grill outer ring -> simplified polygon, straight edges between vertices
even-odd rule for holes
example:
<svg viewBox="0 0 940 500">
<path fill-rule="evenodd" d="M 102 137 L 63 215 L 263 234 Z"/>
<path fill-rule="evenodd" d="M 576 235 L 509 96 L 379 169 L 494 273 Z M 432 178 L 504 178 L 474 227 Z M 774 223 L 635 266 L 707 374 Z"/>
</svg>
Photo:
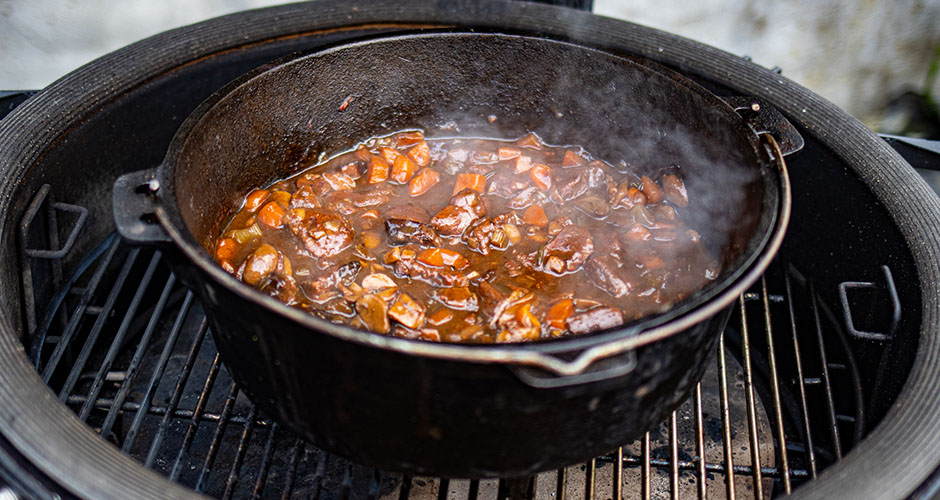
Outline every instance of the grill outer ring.
<svg viewBox="0 0 940 500">
<path fill-rule="evenodd" d="M 826 143 L 866 185 L 891 214 L 913 257 L 922 294 L 919 350 L 904 390 L 881 424 L 851 453 L 794 494 L 796 498 L 892 498 L 910 495 L 935 469 L 940 461 L 940 395 L 934 390 L 940 383 L 940 336 L 936 330 L 940 320 L 940 235 L 940 201 L 897 153 L 861 123 L 827 101 L 779 75 L 730 54 L 665 32 L 561 8 L 512 2 L 481 5 L 460 1 L 387 3 L 373 0 L 350 3 L 294 4 L 231 15 L 157 35 L 100 58 L 67 75 L 20 106 L 0 124 L 0 234 L 5 242 L 16 242 L 13 215 L 18 192 L 46 151 L 105 103 L 117 99 L 162 74 L 220 52 L 335 28 L 404 23 L 474 26 L 539 31 L 584 42 L 610 46 L 679 67 L 727 84 L 744 94 L 758 96 L 799 121 L 814 137 Z M 8 314 L 0 316 L 0 427 L 11 444 L 37 467 L 78 496 L 100 498 L 199 498 L 192 491 L 173 484 L 107 445 L 68 410 L 43 383 L 23 353 L 20 319 Z M 8 283 L 17 281 L 16 247 L 9 243 L 0 248 L 0 276 Z M 0 290 L 0 299 L 18 311 L 21 299 L 13 286 Z M 87 463 L 101 465 L 89 470 Z"/>
</svg>

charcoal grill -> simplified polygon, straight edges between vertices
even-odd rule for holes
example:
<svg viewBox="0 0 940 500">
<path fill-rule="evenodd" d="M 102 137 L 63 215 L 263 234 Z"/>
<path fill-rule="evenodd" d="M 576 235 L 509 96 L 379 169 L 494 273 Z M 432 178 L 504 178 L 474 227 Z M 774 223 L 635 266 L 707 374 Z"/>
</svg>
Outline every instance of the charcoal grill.
<svg viewBox="0 0 940 500">
<path fill-rule="evenodd" d="M 221 498 L 706 498 L 765 498 L 791 493 L 800 498 L 923 498 L 933 493 L 940 456 L 937 394 L 938 328 L 940 203 L 906 163 L 875 135 L 826 101 L 749 61 L 655 30 L 559 8 L 516 3 L 400 2 L 393 6 L 377 1 L 335 5 L 294 5 L 237 14 L 163 34 L 118 51 L 74 72 L 23 104 L 0 123 L 0 299 L 0 475 L 18 492 L 38 497 L 137 498 L 192 497 L 198 493 Z M 117 174 L 158 164 L 178 123 L 205 97 L 236 75 L 290 52 L 367 34 L 453 25 L 560 37 L 652 58 L 690 76 L 718 94 L 759 96 L 782 110 L 807 140 L 806 148 L 789 162 L 794 190 L 794 218 L 780 258 L 758 285 L 741 297 L 707 375 L 688 402 L 639 441 L 586 463 L 528 478 L 476 481 L 410 477 L 369 469 L 323 453 L 281 429 L 240 394 L 217 355 L 200 304 L 171 276 L 160 252 L 126 247 L 113 233 L 109 188 Z"/>
</svg>

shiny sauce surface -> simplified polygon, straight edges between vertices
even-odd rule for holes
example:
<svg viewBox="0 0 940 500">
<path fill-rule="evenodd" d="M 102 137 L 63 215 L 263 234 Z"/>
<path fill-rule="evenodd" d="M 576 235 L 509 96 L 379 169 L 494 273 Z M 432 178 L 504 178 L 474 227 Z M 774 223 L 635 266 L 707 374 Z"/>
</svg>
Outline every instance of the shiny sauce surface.
<svg viewBox="0 0 940 500">
<path fill-rule="evenodd" d="M 684 224 L 681 216 L 689 201 L 679 167 L 647 172 L 638 167 L 618 167 L 594 158 L 581 147 L 547 146 L 533 133 L 514 141 L 472 138 L 426 139 L 420 131 L 407 131 L 367 140 L 350 151 L 335 156 L 296 175 L 250 192 L 215 244 L 215 256 L 222 267 L 242 281 L 283 302 L 330 321 L 381 334 L 433 341 L 482 343 L 527 341 L 581 334 L 609 328 L 667 309 L 717 277 L 718 264 L 701 242 L 702 235 Z"/>
</svg>

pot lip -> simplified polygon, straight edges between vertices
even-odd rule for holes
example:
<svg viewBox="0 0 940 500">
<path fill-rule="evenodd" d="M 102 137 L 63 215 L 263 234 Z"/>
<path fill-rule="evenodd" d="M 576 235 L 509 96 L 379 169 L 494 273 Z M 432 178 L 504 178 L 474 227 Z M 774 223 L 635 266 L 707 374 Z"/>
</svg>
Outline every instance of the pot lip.
<svg viewBox="0 0 940 500">
<path fill-rule="evenodd" d="M 733 109 L 719 97 L 675 71 L 648 59 L 633 54 L 621 54 L 575 41 L 495 30 L 469 30 L 465 28 L 447 28 L 437 30 L 375 35 L 339 42 L 312 51 L 289 55 L 254 69 L 238 77 L 211 95 L 190 114 L 176 132 L 163 161 L 156 169 L 160 187 L 156 194 L 155 215 L 175 246 L 208 277 L 239 297 L 286 317 L 316 334 L 326 334 L 342 340 L 401 353 L 455 361 L 512 364 L 539 366 L 557 373 L 569 375 L 581 373 L 594 361 L 669 337 L 709 318 L 728 306 L 760 277 L 776 255 L 782 243 L 790 213 L 790 187 L 783 156 L 777 158 L 778 167 L 773 174 L 778 196 L 776 206 L 768 207 L 770 221 L 760 223 L 754 238 L 760 236 L 761 240 L 749 254 L 740 256 L 736 269 L 684 302 L 661 313 L 642 318 L 622 327 L 583 335 L 542 341 L 500 344 L 482 344 L 440 343 L 394 337 L 362 331 L 319 318 L 256 291 L 223 270 L 189 231 L 179 212 L 173 179 L 175 159 L 186 143 L 192 130 L 199 125 L 209 110 L 239 88 L 267 72 L 314 57 L 350 48 L 403 38 L 424 37 L 492 37 L 530 40 L 540 43 L 558 43 L 621 59 L 668 78 L 672 84 L 684 87 L 732 113 Z M 775 166 L 761 155 L 761 141 L 755 136 L 752 140 L 761 171 Z M 574 362 L 565 362 L 547 354 L 570 353 L 583 351 Z M 765 151 L 772 160 L 775 154 Z"/>
</svg>

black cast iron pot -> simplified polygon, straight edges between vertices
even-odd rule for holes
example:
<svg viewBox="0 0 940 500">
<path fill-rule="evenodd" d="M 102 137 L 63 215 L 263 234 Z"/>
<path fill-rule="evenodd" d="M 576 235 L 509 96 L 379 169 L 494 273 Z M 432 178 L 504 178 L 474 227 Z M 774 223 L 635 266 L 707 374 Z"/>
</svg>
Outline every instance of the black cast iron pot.
<svg viewBox="0 0 940 500">
<path fill-rule="evenodd" d="M 776 112 L 752 99 L 725 102 L 674 72 L 639 59 L 551 39 L 495 33 L 423 32 L 354 42 L 266 66 L 235 81 L 203 103 L 180 128 L 159 168 L 121 176 L 115 184 L 114 207 L 118 229 L 127 240 L 170 247 L 176 275 L 202 299 L 221 355 L 238 383 L 261 408 L 298 434 L 331 451 L 379 468 L 452 477 L 516 476 L 566 465 L 615 449 L 655 425 L 684 400 L 703 373 L 735 299 L 760 276 L 779 248 L 789 215 L 790 194 L 782 155 L 798 150 L 803 141 Z M 668 311 L 612 330 L 564 339 L 513 345 L 446 345 L 381 336 L 324 321 L 253 290 L 218 267 L 207 250 L 250 189 L 293 174 L 324 154 L 345 150 L 363 139 L 406 128 L 422 128 L 427 135 L 518 137 L 533 130 L 551 144 L 581 144 L 600 157 L 656 167 L 681 166 L 691 202 L 682 217 L 700 232 L 724 268 L 716 281 Z"/>
</svg>

